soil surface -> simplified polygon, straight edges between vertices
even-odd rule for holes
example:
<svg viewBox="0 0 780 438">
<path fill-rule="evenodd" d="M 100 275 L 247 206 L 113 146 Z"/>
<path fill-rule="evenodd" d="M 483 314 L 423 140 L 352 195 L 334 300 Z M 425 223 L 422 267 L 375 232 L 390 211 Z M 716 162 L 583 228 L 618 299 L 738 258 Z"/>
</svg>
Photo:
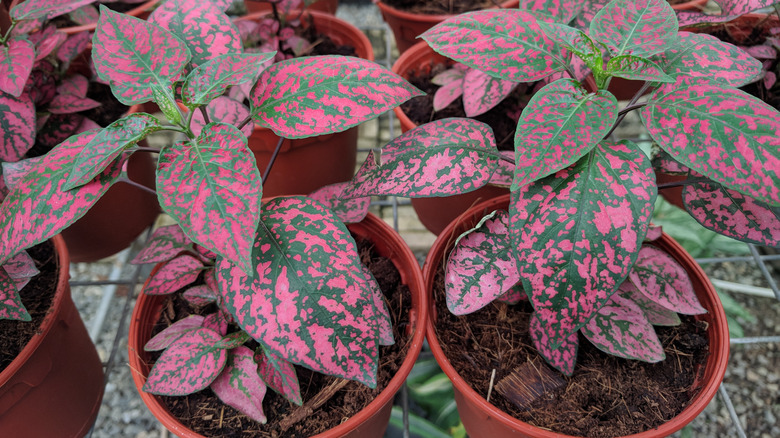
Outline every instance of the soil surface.
<svg viewBox="0 0 780 438">
<path fill-rule="evenodd" d="M 0 320 L 0 371 L 4 370 L 18 355 L 35 334 L 39 333 L 41 323 L 50 310 L 53 299 L 55 295 L 58 278 L 58 263 L 53 245 L 49 240 L 26 250 L 35 261 L 40 273 L 32 279 L 20 292 L 21 300 L 31 317 L 31 321 Z"/>
<path fill-rule="evenodd" d="M 696 321 L 690 317 L 682 316 L 683 324 L 677 327 L 655 327 L 666 354 L 666 360 L 656 364 L 622 359 L 602 353 L 581 336 L 576 369 L 572 377 L 553 372 L 565 381 L 564 386 L 544 393 L 533 401 L 528 409 L 521 409 L 493 390 L 490 401 L 497 407 L 522 421 L 557 432 L 576 436 L 609 437 L 628 435 L 655 428 L 680 413 L 697 391 L 689 390 L 703 369 L 708 353 L 706 323 Z M 441 270 L 434 291 L 438 317 L 436 324 L 438 338 L 446 355 L 460 375 L 465 378 L 478 393 L 487 398 L 492 371 L 496 369 L 495 382 L 499 382 L 514 370 L 529 361 L 535 370 L 546 366 L 534 348 L 527 329 L 532 310 L 528 301 L 517 305 L 492 304 L 470 315 L 456 317 L 446 308 Z"/>
<path fill-rule="evenodd" d="M 405 358 L 412 337 L 405 332 L 409 322 L 409 311 L 411 307 L 411 295 L 407 287 L 401 283 L 400 274 L 390 260 L 374 253 L 372 244 L 365 240 L 358 240 L 358 247 L 362 262 L 371 270 L 385 295 L 393 323 L 394 346 L 379 346 L 380 357 L 377 388 L 373 389 L 351 380 L 318 409 L 303 416 L 305 421 L 300 421 L 285 429 L 285 419 L 300 408 L 294 405 L 271 390 L 267 392 L 262 406 L 269 422 L 264 425 L 257 423 L 240 412 L 222 403 L 209 389 L 184 397 L 160 397 L 171 411 L 183 424 L 206 437 L 309 437 L 333 428 L 351 417 L 372 401 L 386 387 L 397 372 Z M 306 402 L 322 391 L 327 392 L 328 386 L 346 382 L 341 379 L 313 372 L 305 368 L 296 366 L 305 407 Z M 152 333 L 156 334 L 172 322 L 193 313 L 209 314 L 209 309 L 194 309 L 176 293 L 172 297 L 176 315 L 173 319 L 159 322 Z M 230 332 L 235 331 L 237 327 L 231 327 Z"/>
</svg>

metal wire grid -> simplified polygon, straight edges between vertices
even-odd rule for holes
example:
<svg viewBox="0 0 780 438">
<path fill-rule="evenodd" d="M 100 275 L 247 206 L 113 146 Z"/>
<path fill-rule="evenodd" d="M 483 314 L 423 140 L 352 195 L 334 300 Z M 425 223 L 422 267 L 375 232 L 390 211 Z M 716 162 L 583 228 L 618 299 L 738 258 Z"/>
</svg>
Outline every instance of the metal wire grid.
<svg viewBox="0 0 780 438">
<path fill-rule="evenodd" d="M 122 272 L 137 251 L 128 249 L 120 253 L 119 262 L 112 271 L 107 281 L 91 281 L 74 278 L 70 281 L 71 287 L 102 286 L 103 293 L 97 314 L 88 330 L 94 342 L 102 331 L 108 310 L 117 296 L 117 290 L 121 287 L 125 287 L 130 291 L 120 297 L 114 305 L 121 306 L 121 314 L 108 359 L 104 363 L 105 374 L 104 387 L 109 381 L 110 375 L 117 365 L 116 360 L 120 343 L 127 335 L 127 321 L 137 294 L 148 270 L 141 266 L 133 267 L 128 277 L 122 277 Z M 745 263 L 754 263 L 766 279 L 769 289 L 735 283 L 713 281 L 717 286 L 736 292 L 764 296 L 773 296 L 780 301 L 780 291 L 777 282 L 770 271 L 768 264 L 780 262 L 780 255 L 762 255 L 754 245 L 749 245 L 751 256 L 700 258 L 696 261 L 701 264 L 728 262 Z M 388 67 L 392 65 L 394 45 L 391 33 L 387 27 L 358 27 L 368 34 L 379 33 L 384 44 L 384 57 L 375 61 Z M 745 428 L 740 421 L 726 388 L 721 384 L 718 394 L 728 410 L 735 431 L 740 438 L 746 438 Z M 393 227 L 398 231 L 398 208 L 408 204 L 408 200 L 400 200 L 394 197 L 372 200 L 372 205 L 382 208 L 392 208 Z M 780 343 L 780 336 L 760 336 L 731 339 L 731 344 L 753 344 Z M 409 406 L 408 389 L 403 385 L 400 400 L 403 411 L 403 437 L 409 438 Z M 392 111 L 379 118 L 381 124 L 385 124 L 391 139 L 395 137 L 395 119 Z M 361 149 L 360 153 L 380 149 L 386 141 L 378 129 L 374 147 L 370 149 Z M 150 228 L 142 239 L 146 241 L 152 233 Z M 94 430 L 90 430 L 87 437 L 91 437 Z"/>
</svg>

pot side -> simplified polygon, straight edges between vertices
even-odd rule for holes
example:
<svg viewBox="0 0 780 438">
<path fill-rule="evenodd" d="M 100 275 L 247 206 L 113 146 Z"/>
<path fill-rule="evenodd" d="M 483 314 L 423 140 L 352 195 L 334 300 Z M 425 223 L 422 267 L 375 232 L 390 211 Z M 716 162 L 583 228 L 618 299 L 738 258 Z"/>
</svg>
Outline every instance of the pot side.
<svg viewBox="0 0 780 438">
<path fill-rule="evenodd" d="M 313 10 L 333 15 L 335 15 L 338 5 L 338 0 L 319 0 L 315 1 L 305 8 L 308 12 Z M 271 7 L 269 3 L 256 1 L 247 0 L 244 3 L 248 13 L 251 14 L 258 12 L 267 13 L 271 11 Z"/>
<path fill-rule="evenodd" d="M 104 377 L 102 362 L 71 297 L 69 282 L 69 254 L 61 236 L 52 237 L 59 266 L 57 289 L 50 311 L 43 320 L 39 331 L 14 360 L 0 375 L 0 429 L 4 436 L 37 438 L 44 437 L 82 437 L 90 430 L 96 418 L 102 401 Z"/>
<path fill-rule="evenodd" d="M 348 225 L 349 230 L 359 237 L 370 239 L 380 255 L 390 258 L 399 271 L 404 284 L 408 286 L 412 295 L 411 323 L 409 329 L 412 334 L 412 338 L 407 355 L 399 370 L 382 392 L 367 406 L 348 420 L 327 432 L 316 435 L 314 438 L 375 438 L 383 436 L 389 422 L 394 396 L 404 383 L 420 352 L 424 341 L 428 304 L 421 273 L 417 259 L 397 232 L 383 221 L 371 213 L 362 222 Z M 159 318 L 165 300 L 165 296 L 152 296 L 141 293 L 134 308 L 131 320 L 128 344 L 130 364 L 135 385 L 142 399 L 153 414 L 169 431 L 183 438 L 198 438 L 202 437 L 178 421 L 155 395 L 141 391 L 151 367 L 148 363 L 149 355 L 142 348 L 151 337 L 152 327 Z"/>
<path fill-rule="evenodd" d="M 457 236 L 471 228 L 485 215 L 497 209 L 508 209 L 509 196 L 505 195 L 482 203 L 466 212 L 446 228 L 433 244 L 423 267 L 426 289 L 429 295 L 429 318 L 426 333 L 430 347 L 438 363 L 453 383 L 457 408 L 469 436 L 499 438 L 507 437 L 560 438 L 573 437 L 538 428 L 514 418 L 489 403 L 471 387 L 452 366 L 445 355 L 437 338 L 435 324 L 436 318 L 434 304 L 430 297 L 436 272 L 450 250 Z M 655 244 L 668 252 L 684 267 L 691 277 L 697 297 L 709 313 L 695 317 L 707 322 L 710 350 L 701 380 L 695 383 L 693 390 L 698 391 L 689 404 L 680 414 L 658 428 L 628 436 L 634 438 L 665 437 L 682 428 L 696 417 L 706 406 L 716 393 L 725 373 L 729 351 L 729 338 L 726 317 L 716 291 L 704 272 L 688 253 L 665 233 Z"/>
</svg>

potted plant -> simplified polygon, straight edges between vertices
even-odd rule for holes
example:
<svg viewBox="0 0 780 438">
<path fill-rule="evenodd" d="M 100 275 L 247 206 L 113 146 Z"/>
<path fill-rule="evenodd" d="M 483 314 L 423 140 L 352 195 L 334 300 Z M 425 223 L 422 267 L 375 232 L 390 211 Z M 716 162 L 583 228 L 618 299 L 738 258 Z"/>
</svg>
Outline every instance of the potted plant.
<svg viewBox="0 0 780 438">
<path fill-rule="evenodd" d="M 535 394 L 541 398 L 577 373 L 577 351 L 593 345 L 612 355 L 658 363 L 666 354 L 652 331 L 660 311 L 672 320 L 680 313 L 695 314 L 709 322 L 710 355 L 702 375 L 715 381 L 688 387 L 699 396 L 684 415 L 689 421 L 714 394 L 724 373 L 728 346 L 727 331 L 717 297 L 693 289 L 693 284 L 709 285 L 693 267 L 681 268 L 687 257 L 649 225 L 658 189 L 649 157 L 632 142 L 611 137 L 627 112 L 637 111 L 648 133 L 671 158 L 713 182 L 684 188 L 690 212 L 717 232 L 745 241 L 777 247 L 780 230 L 776 209 L 780 200 L 776 163 L 780 142 L 780 113 L 737 88 L 761 74 L 760 63 L 736 47 L 694 34 L 679 33 L 675 14 L 666 2 L 614 0 L 595 14 L 586 31 L 538 18 L 523 10 L 482 11 L 465 14 L 439 24 L 421 36 L 439 53 L 499 78 L 528 82 L 563 72 L 564 76 L 544 86 L 522 111 L 515 136 L 514 174 L 506 211 L 485 211 L 490 215 L 462 217 L 440 241 L 457 241 L 452 252 L 426 262 L 427 279 L 443 264 L 448 309 L 461 314 L 492 308 L 491 302 L 528 298 L 527 340 L 545 361 L 533 363 L 551 385 Z M 502 160 L 488 128 L 466 133 L 466 126 L 478 124 L 465 118 L 427 123 L 403 135 L 384 148 L 379 163 L 371 154 L 342 197 L 390 194 L 412 197 L 468 192 L 488 183 Z M 463 422 L 471 436 L 492 436 L 502 432 L 546 437 L 548 425 L 539 428 L 495 410 L 479 414 L 480 421 Z M 607 87 L 614 76 L 646 82 L 622 110 Z M 576 78 L 570 61 L 575 57 L 593 71 L 597 90 L 588 92 Z M 684 420 L 647 426 L 663 437 L 684 426 Z M 463 407 L 473 412 L 488 406 L 487 385 L 479 388 L 480 407 Z M 493 359 L 501 380 L 517 370 L 501 368 L 508 357 Z M 484 338 L 469 335 L 471 345 L 479 345 Z M 446 371 L 452 358 L 438 357 Z M 437 331 L 427 332 L 432 345 Z M 457 388 L 462 379 L 450 374 Z M 475 373 L 486 372 L 482 361 Z M 485 317 L 475 316 L 476 323 L 484 323 Z"/>
<path fill-rule="evenodd" d="M 216 4 L 173 0 L 163 3 L 146 22 L 103 8 L 93 39 L 93 60 L 98 76 L 109 83 L 116 98 L 129 105 L 155 101 L 168 121 L 143 113 L 131 114 L 102 129 L 94 129 L 68 138 L 43 157 L 3 169 L 11 191 L 0 207 L 0 227 L 4 236 L 0 259 L 4 262 L 19 251 L 50 237 L 80 217 L 118 178 L 130 153 L 159 153 L 156 183 L 157 197 L 162 208 L 203 253 L 215 259 L 218 293 L 242 331 L 230 343 L 251 336 L 270 353 L 288 361 L 372 385 L 376 379 L 378 328 L 374 319 L 374 283 L 359 263 L 354 241 L 343 223 L 321 203 L 305 197 L 282 197 L 263 202 L 263 180 L 257 167 L 242 129 L 254 121 L 284 137 L 295 138 L 341 131 L 368 120 L 418 94 L 418 90 L 378 64 L 355 57 L 318 56 L 289 59 L 263 68 L 275 53 L 243 53 L 237 28 Z M 330 292 L 317 303 L 301 300 L 298 311 L 290 307 L 291 300 L 273 307 L 278 318 L 304 317 L 317 307 L 317 313 L 308 342 L 286 344 L 277 337 L 267 338 L 255 323 L 261 314 L 246 313 L 242 300 L 261 295 L 250 292 L 254 281 L 274 283 L 262 286 L 270 293 L 312 295 Z M 250 115 L 242 120 L 229 113 L 217 121 L 205 108 L 230 87 L 256 81 L 250 94 Z M 147 134 L 165 129 L 181 134 L 181 140 L 157 150 L 137 145 Z M 184 279 L 189 260 L 171 266 L 175 278 Z M 416 329 L 411 357 L 419 350 L 423 335 Z M 328 317 L 329 311 L 353 321 L 345 325 Z M 199 128 L 191 122 L 198 111 L 207 124 Z M 268 268 L 275 272 L 268 278 L 256 274 Z M 348 343 L 335 352 L 323 346 Z M 346 315 L 338 310 L 347 308 L 360 312 Z M 313 260 L 314 252 L 329 259 Z M 298 330 L 297 322 L 282 329 Z M 194 27 L 207 33 L 191 32 Z"/>
<path fill-rule="evenodd" d="M 248 13 L 251 14 L 258 12 L 269 12 L 272 8 L 271 4 L 276 4 L 283 10 L 289 11 L 303 9 L 314 10 L 332 15 L 335 15 L 338 5 L 338 0 L 283 0 L 272 2 L 265 0 L 245 0 L 244 3 Z"/>
</svg>

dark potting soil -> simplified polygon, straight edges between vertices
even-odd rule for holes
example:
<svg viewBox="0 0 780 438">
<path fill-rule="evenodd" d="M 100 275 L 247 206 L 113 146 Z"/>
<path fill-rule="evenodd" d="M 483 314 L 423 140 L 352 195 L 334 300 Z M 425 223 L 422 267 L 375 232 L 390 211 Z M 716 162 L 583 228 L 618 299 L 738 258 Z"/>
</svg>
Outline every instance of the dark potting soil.
<svg viewBox="0 0 780 438">
<path fill-rule="evenodd" d="M 451 117 L 466 117 L 461 96 L 444 109 L 434 112 L 433 107 L 433 101 L 434 95 L 439 86 L 431 83 L 431 79 L 437 74 L 449 68 L 442 63 L 433 67 L 429 72 L 421 71 L 413 71 L 408 79 L 410 83 L 426 93 L 426 95 L 413 98 L 401 105 L 401 110 L 414 122 L 419 125 L 433 121 Z M 491 126 L 493 130 L 499 150 L 514 150 L 514 139 L 518 118 L 532 96 L 526 90 L 532 90 L 536 83 L 528 83 L 527 87 L 522 84 L 514 92 L 492 109 L 474 118 Z"/>
<path fill-rule="evenodd" d="M 296 366 L 304 403 L 304 407 L 297 407 L 269 388 L 263 402 L 263 410 L 269 421 L 264 425 L 256 422 L 235 409 L 222 403 L 209 388 L 193 395 L 178 397 L 160 396 L 160 398 L 176 418 L 189 428 L 205 436 L 214 437 L 283 437 L 288 438 L 309 437 L 328 430 L 344 422 L 370 403 L 386 387 L 397 372 L 406 356 L 411 338 L 405 331 L 409 324 L 409 312 L 411 308 L 411 294 L 407 287 L 402 284 L 399 272 L 389 259 L 377 255 L 373 250 L 372 244 L 365 240 L 357 240 L 361 260 L 375 276 L 385 296 L 393 323 L 394 345 L 379 347 L 380 356 L 377 388 L 373 389 L 350 380 L 323 405 L 311 413 L 306 410 L 306 402 L 321 392 L 329 393 L 329 385 L 336 385 L 347 381 Z M 193 313 L 207 314 L 215 309 L 194 309 L 177 293 L 171 296 L 175 317 L 158 322 L 153 331 L 154 336 L 174 321 Z M 299 414 L 305 421 L 298 421 L 285 429 L 287 418 Z"/>
<path fill-rule="evenodd" d="M 4 370 L 18 355 L 35 334 L 39 333 L 40 326 L 44 318 L 49 312 L 55 295 L 58 278 L 58 263 L 53 245 L 49 240 L 26 250 L 35 261 L 40 273 L 32 279 L 20 292 L 21 300 L 31 317 L 31 321 L 0 320 L 0 371 Z"/>
<path fill-rule="evenodd" d="M 500 0 L 430 0 L 426 1 L 412 0 L 381 0 L 386 4 L 396 9 L 416 14 L 433 15 L 441 15 L 446 14 L 451 15 L 488 8 L 498 5 L 504 1 Z"/>
<path fill-rule="evenodd" d="M 655 327 L 667 358 L 656 364 L 618 358 L 601 352 L 581 335 L 577 364 L 573 376 L 566 377 L 556 371 L 565 381 L 565 385 L 542 395 L 531 404 L 529 410 L 520 409 L 493 390 L 489 401 L 498 408 L 523 421 L 538 427 L 574 436 L 611 437 L 628 435 L 656 428 L 681 412 L 697 392 L 690 389 L 703 370 L 708 354 L 708 341 L 705 322 L 699 322 L 690 317 L 682 316 L 683 324 L 677 327 Z M 496 369 L 495 382 L 500 381 L 518 367 L 530 361 L 535 368 L 547 366 L 534 348 L 528 330 L 532 308 L 528 301 L 517 305 L 492 304 L 470 315 L 456 316 L 447 310 L 441 269 L 433 290 L 438 318 L 435 324 L 438 338 L 447 357 L 458 372 L 483 397 L 487 398 L 492 370 Z"/>
</svg>

